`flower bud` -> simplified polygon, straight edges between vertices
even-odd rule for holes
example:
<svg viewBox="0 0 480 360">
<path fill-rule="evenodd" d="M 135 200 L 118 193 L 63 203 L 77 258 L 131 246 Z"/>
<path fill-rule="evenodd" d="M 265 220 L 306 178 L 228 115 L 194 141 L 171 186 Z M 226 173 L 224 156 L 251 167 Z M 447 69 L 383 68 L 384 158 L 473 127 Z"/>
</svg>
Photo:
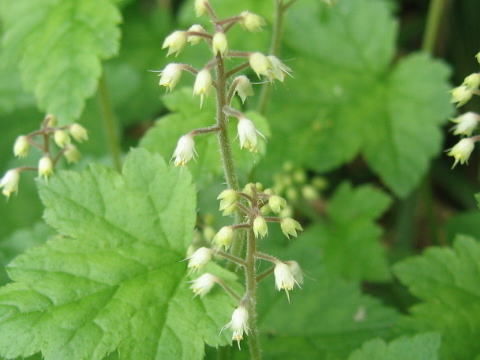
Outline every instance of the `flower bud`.
<svg viewBox="0 0 480 360">
<path fill-rule="evenodd" d="M 196 153 L 195 150 L 195 144 L 194 137 L 190 134 L 186 134 L 181 137 L 178 141 L 177 146 L 173 154 L 172 159 L 175 158 L 175 166 L 180 166 L 178 165 L 184 166 L 193 158 Z"/>
<path fill-rule="evenodd" d="M 182 75 L 182 69 L 180 64 L 175 63 L 171 63 L 166 66 L 164 70 L 160 72 L 159 77 L 160 75 L 159 85 L 167 87 L 167 91 L 173 90 L 180 80 Z"/>
<path fill-rule="evenodd" d="M 240 148 L 246 148 L 253 152 L 257 152 L 256 145 L 257 147 L 257 131 L 252 121 L 244 117 L 240 117 L 238 123 L 237 128 L 240 145 Z"/>
<path fill-rule="evenodd" d="M 291 76 L 291 69 L 280 61 L 278 58 L 270 54 L 267 58 L 270 63 L 270 68 L 271 70 L 268 75 L 271 82 L 275 79 L 279 80 L 279 81 L 283 82 L 284 80 L 285 75 L 287 75 Z"/>
<path fill-rule="evenodd" d="M 167 58 L 170 54 L 175 53 L 177 57 L 179 53 L 180 53 L 186 44 L 187 40 L 186 32 L 182 31 L 174 31 L 173 33 L 168 36 L 167 37 L 164 41 L 163 46 L 162 44 L 162 49 L 168 48 Z"/>
<path fill-rule="evenodd" d="M 268 203 L 273 212 L 277 213 L 277 214 L 281 212 L 286 206 L 287 204 L 286 200 L 281 197 L 277 195 L 273 195 L 269 197 L 269 199 Z"/>
<path fill-rule="evenodd" d="M 226 36 L 223 32 L 216 32 L 214 36 L 213 35 L 212 45 L 212 49 L 215 56 L 219 55 L 220 53 L 220 56 L 224 57 L 228 51 L 228 42 Z"/>
<path fill-rule="evenodd" d="M 460 140 L 457 144 L 450 149 L 447 155 L 449 156 L 453 156 L 455 160 L 454 164 L 453 164 L 452 168 L 456 166 L 456 164 L 460 161 L 461 164 L 467 163 L 469 158 L 475 147 L 473 138 L 465 138 Z"/>
<path fill-rule="evenodd" d="M 3 188 L 2 193 L 8 198 L 10 197 L 11 193 L 15 192 L 16 194 L 18 191 L 18 186 L 20 179 L 20 173 L 17 169 L 13 169 L 8 171 L 4 174 L 4 175 L 0 180 L 0 188 Z"/>
<path fill-rule="evenodd" d="M 69 128 L 70 133 L 74 139 L 80 143 L 81 143 L 88 140 L 88 136 L 87 131 L 84 127 L 76 123 L 73 123 Z"/>
<path fill-rule="evenodd" d="M 454 131 L 454 135 L 463 135 L 470 136 L 477 126 L 480 120 L 480 115 L 473 112 L 467 112 L 456 118 L 450 120 L 458 125 L 453 126 Z"/>
<path fill-rule="evenodd" d="M 462 85 L 468 86 L 466 87 L 473 90 L 477 90 L 480 84 L 480 73 L 472 73 L 465 78 Z"/>
<path fill-rule="evenodd" d="M 253 32 L 261 31 L 262 29 L 261 27 L 266 25 L 266 23 L 264 19 L 260 16 L 252 13 L 248 11 L 243 11 L 239 16 L 243 18 L 242 19 L 239 23 L 244 29 Z"/>
<path fill-rule="evenodd" d="M 275 283 L 277 290 L 285 290 L 288 300 L 290 301 L 289 297 L 289 293 L 293 288 L 296 282 L 291 269 L 286 263 L 280 262 L 276 264 L 274 269 Z"/>
<path fill-rule="evenodd" d="M 187 268 L 192 268 L 194 272 L 199 269 L 203 268 L 212 258 L 212 250 L 205 247 L 202 247 L 197 250 L 190 256 L 187 259 L 189 260 Z"/>
<path fill-rule="evenodd" d="M 272 210 L 268 204 L 263 205 L 260 209 L 260 213 L 265 216 L 267 216 Z"/>
<path fill-rule="evenodd" d="M 301 191 L 303 198 L 309 201 L 313 201 L 317 199 L 318 195 L 317 191 L 314 186 L 310 185 L 306 185 L 301 188 Z"/>
<path fill-rule="evenodd" d="M 290 201 L 296 201 L 298 198 L 298 192 L 296 188 L 292 186 L 291 186 L 286 189 L 285 194 L 286 198 Z"/>
<path fill-rule="evenodd" d="M 188 35 L 187 40 L 192 46 L 195 45 L 199 44 L 203 39 L 203 37 L 196 35 Z M 201 33 L 205 33 L 205 29 L 202 26 L 198 24 L 193 24 L 188 30 L 188 32 L 194 32 Z"/>
<path fill-rule="evenodd" d="M 41 178 L 43 176 L 45 180 L 49 180 L 48 179 L 53 173 L 53 169 L 54 169 L 52 160 L 49 156 L 45 155 L 39 160 L 38 167 L 38 173 Z"/>
<path fill-rule="evenodd" d="M 237 77 L 234 81 L 236 84 L 235 90 L 236 92 L 242 100 L 243 104 L 248 96 L 253 96 L 254 94 L 251 82 L 250 81 L 245 75 L 242 75 Z"/>
<path fill-rule="evenodd" d="M 462 85 L 457 87 L 450 91 L 452 95 L 450 102 L 453 103 L 458 103 L 457 107 L 461 106 L 468 102 L 472 97 L 475 91 L 471 89 L 465 85 Z"/>
<path fill-rule="evenodd" d="M 271 67 L 271 63 L 266 56 L 261 53 L 257 52 L 250 54 L 249 61 L 250 66 L 252 69 L 257 75 L 260 79 L 260 75 L 262 75 L 266 76 L 270 78 L 272 76 L 271 73 L 272 69 Z"/>
<path fill-rule="evenodd" d="M 227 251 L 230 246 L 234 236 L 234 232 L 232 228 L 229 226 L 223 226 L 219 231 L 214 237 L 213 239 L 213 243 L 217 245 L 218 247 L 222 247 L 223 246 Z"/>
<path fill-rule="evenodd" d="M 208 293 L 209 293 L 217 281 L 217 277 L 209 273 L 206 273 L 201 276 L 193 281 L 192 282 L 192 286 L 191 284 L 190 289 L 192 289 L 196 296 L 200 295 L 201 299 L 202 298 Z"/>
<path fill-rule="evenodd" d="M 236 191 L 231 189 L 227 189 L 227 190 L 222 191 L 217 198 L 217 200 L 221 200 L 219 210 L 222 211 L 226 209 L 228 207 L 236 202 L 238 198 L 238 195 Z"/>
<path fill-rule="evenodd" d="M 302 169 L 299 169 L 295 170 L 292 176 L 293 177 L 293 181 L 299 184 L 302 184 L 306 182 L 307 178 L 307 176 L 304 170 Z"/>
<path fill-rule="evenodd" d="M 281 220 L 280 225 L 281 229 L 285 236 L 289 239 L 290 235 L 295 237 L 299 236 L 297 234 L 297 230 L 303 230 L 303 229 L 299 222 L 291 218 L 287 217 Z"/>
<path fill-rule="evenodd" d="M 206 0 L 195 0 L 195 4 L 194 5 L 196 16 L 199 17 L 207 13 L 206 3 L 209 2 Z"/>
<path fill-rule="evenodd" d="M 213 239 L 216 233 L 214 229 L 210 226 L 205 226 L 202 233 L 204 238 L 207 242 L 211 242 Z"/>
<path fill-rule="evenodd" d="M 288 218 L 293 216 L 293 209 L 289 206 L 288 206 L 278 215 L 283 218 Z"/>
<path fill-rule="evenodd" d="M 47 114 L 44 120 L 47 125 L 47 126 L 51 127 L 55 127 L 57 124 L 57 118 L 53 115 L 51 114 Z"/>
<path fill-rule="evenodd" d="M 76 146 L 70 144 L 65 147 L 64 155 L 67 160 L 68 163 L 76 163 L 80 160 L 81 156 L 81 152 L 78 150 Z"/>
<path fill-rule="evenodd" d="M 237 209 L 236 203 L 234 203 L 223 210 L 222 215 L 223 216 L 229 216 L 235 213 Z"/>
<path fill-rule="evenodd" d="M 225 325 L 222 329 L 222 331 L 229 327 L 233 331 L 232 340 L 236 340 L 238 344 L 240 350 L 240 341 L 243 340 L 243 333 L 247 334 L 250 330 L 248 325 L 249 317 L 247 309 L 241 304 L 237 309 L 235 309 L 232 315 L 230 322 Z"/>
<path fill-rule="evenodd" d="M 16 140 L 14 144 L 13 151 L 15 156 L 19 158 L 25 158 L 28 154 L 29 149 L 30 145 L 27 137 L 25 136 L 19 136 Z"/>
<path fill-rule="evenodd" d="M 261 237 L 265 237 L 268 233 L 268 226 L 266 221 L 262 216 L 258 216 L 254 219 L 253 224 L 253 228 L 254 234 L 256 238 Z"/>
<path fill-rule="evenodd" d="M 201 105 L 200 105 L 202 108 L 204 97 L 208 97 L 209 94 L 212 88 L 213 80 L 212 82 L 212 77 L 210 71 L 206 69 L 202 69 L 202 70 L 198 72 L 194 85 L 194 95 L 200 95 L 201 99 Z"/>
<path fill-rule="evenodd" d="M 299 262 L 293 261 L 285 261 L 285 265 L 286 263 L 289 267 L 291 271 L 295 281 L 299 286 L 303 284 L 304 282 L 304 274 L 301 268 L 298 263 Z"/>
<path fill-rule="evenodd" d="M 62 148 L 64 147 L 71 142 L 71 140 L 69 136 L 65 131 L 61 130 L 56 130 L 54 134 L 54 140 L 58 147 Z"/>
</svg>

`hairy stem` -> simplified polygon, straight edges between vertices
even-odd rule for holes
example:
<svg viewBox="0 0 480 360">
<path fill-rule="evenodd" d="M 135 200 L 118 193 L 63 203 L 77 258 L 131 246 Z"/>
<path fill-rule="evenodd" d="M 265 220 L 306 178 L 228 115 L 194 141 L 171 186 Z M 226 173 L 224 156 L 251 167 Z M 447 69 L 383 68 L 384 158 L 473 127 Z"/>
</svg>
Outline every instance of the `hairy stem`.
<svg viewBox="0 0 480 360">
<path fill-rule="evenodd" d="M 104 124 L 107 137 L 107 140 L 114 167 L 117 171 L 121 170 L 120 150 L 120 146 L 117 131 L 116 121 L 110 101 L 109 97 L 106 82 L 105 77 L 103 73 L 99 81 L 99 98 L 101 106 L 103 117 Z"/>
</svg>

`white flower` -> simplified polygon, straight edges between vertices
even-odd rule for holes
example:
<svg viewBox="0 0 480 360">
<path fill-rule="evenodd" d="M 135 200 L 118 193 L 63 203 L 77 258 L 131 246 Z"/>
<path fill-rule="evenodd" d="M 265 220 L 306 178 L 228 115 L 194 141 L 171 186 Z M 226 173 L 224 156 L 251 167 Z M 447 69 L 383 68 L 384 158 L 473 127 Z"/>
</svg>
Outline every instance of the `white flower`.
<svg viewBox="0 0 480 360">
<path fill-rule="evenodd" d="M 253 152 L 257 152 L 257 131 L 252 121 L 244 117 L 240 117 L 238 123 L 237 128 L 240 144 L 240 148 L 246 148 Z"/>
<path fill-rule="evenodd" d="M 238 198 L 238 195 L 236 191 L 232 189 L 228 189 L 223 191 L 222 191 L 217 198 L 217 200 L 221 200 L 219 208 L 220 211 L 222 211 L 236 202 Z"/>
<path fill-rule="evenodd" d="M 456 118 L 450 120 L 458 125 L 453 126 L 454 131 L 454 135 L 463 135 L 470 136 L 477 126 L 480 120 L 480 115 L 473 112 L 467 112 Z"/>
<path fill-rule="evenodd" d="M 473 73 L 465 77 L 465 78 L 462 85 L 464 85 L 473 90 L 477 90 L 480 84 L 480 73 Z"/>
<path fill-rule="evenodd" d="M 303 230 L 303 229 L 299 222 L 289 217 L 288 217 L 281 219 L 280 225 L 281 229 L 285 236 L 289 239 L 290 235 L 295 237 L 299 236 L 297 234 L 297 230 Z"/>
<path fill-rule="evenodd" d="M 252 69 L 257 75 L 259 78 L 261 74 L 270 78 L 271 76 L 271 63 L 266 56 L 261 53 L 257 52 L 250 54 L 249 58 L 249 62 L 250 66 Z"/>
<path fill-rule="evenodd" d="M 210 71 L 206 69 L 202 69 L 202 70 L 198 72 L 194 85 L 194 95 L 200 95 L 201 99 L 201 107 L 203 104 L 204 97 L 208 97 L 209 94 L 212 88 L 213 82 L 212 77 Z"/>
<path fill-rule="evenodd" d="M 212 242 L 220 247 L 222 247 L 223 246 L 227 251 L 230 246 L 234 236 L 234 232 L 232 228 L 229 226 L 223 226 L 214 237 L 212 241 Z"/>
<path fill-rule="evenodd" d="M 199 44 L 203 39 L 203 37 L 196 35 L 189 35 L 187 39 L 187 40 L 192 46 L 195 45 Z M 194 32 L 201 33 L 205 33 L 205 29 L 200 25 L 198 24 L 194 24 L 189 28 L 188 32 Z"/>
<path fill-rule="evenodd" d="M 70 133 L 75 140 L 81 143 L 88 140 L 88 134 L 86 129 L 82 126 L 78 124 L 74 123 L 69 128 Z"/>
<path fill-rule="evenodd" d="M 217 281 L 217 277 L 209 273 L 204 274 L 198 278 L 192 281 L 192 286 L 191 284 L 190 289 L 192 289 L 196 296 L 200 295 L 198 296 L 202 297 L 209 293 Z"/>
<path fill-rule="evenodd" d="M 182 68 L 180 64 L 174 63 L 169 63 L 165 68 L 165 69 L 160 72 L 159 77 L 160 75 L 159 85 L 164 86 L 169 90 L 173 90 L 175 86 L 179 83 L 182 75 Z"/>
<path fill-rule="evenodd" d="M 278 214 L 279 213 L 287 206 L 287 204 L 286 200 L 281 197 L 277 195 L 271 195 L 268 200 L 268 204 L 272 211 Z"/>
<path fill-rule="evenodd" d="M 199 17 L 207 13 L 206 3 L 209 2 L 206 0 L 195 0 L 194 9 L 195 7 L 196 16 Z"/>
<path fill-rule="evenodd" d="M 223 57 L 228 51 L 228 42 L 226 36 L 223 32 L 216 32 L 214 36 L 213 35 L 212 45 L 212 49 L 215 56 L 219 54 Z"/>
<path fill-rule="evenodd" d="M 175 166 L 179 166 L 179 165 L 183 166 L 187 164 L 194 156 L 196 154 L 195 149 L 195 144 L 194 137 L 190 134 L 186 134 L 181 137 L 178 141 L 177 146 L 173 154 L 172 158 L 175 158 Z"/>
<path fill-rule="evenodd" d="M 53 173 L 53 162 L 49 156 L 45 155 L 39 160 L 38 167 L 38 173 L 41 178 L 43 176 L 45 180 L 49 180 L 48 179 Z"/>
<path fill-rule="evenodd" d="M 81 153 L 77 148 L 76 146 L 70 144 L 65 147 L 64 155 L 67 160 L 68 163 L 77 163 L 81 157 Z"/>
<path fill-rule="evenodd" d="M 298 263 L 299 262 L 293 261 L 285 261 L 285 262 L 289 267 L 291 271 L 295 281 L 298 285 L 302 285 L 304 282 L 304 274 L 301 268 Z"/>
<path fill-rule="evenodd" d="M 254 219 L 253 224 L 253 229 L 255 237 L 258 238 L 259 236 L 263 238 L 264 237 L 268 234 L 268 226 L 266 221 L 262 216 L 258 216 Z"/>
<path fill-rule="evenodd" d="M 290 266 L 282 262 L 276 264 L 274 271 L 275 281 L 275 285 L 278 290 L 285 290 L 288 299 L 289 301 L 289 293 L 293 288 L 296 282 Z"/>
<path fill-rule="evenodd" d="M 475 141 L 471 138 L 465 138 L 460 140 L 457 144 L 450 149 L 447 155 L 454 157 L 455 161 L 452 168 L 456 166 L 456 164 L 460 161 L 461 164 L 467 163 L 469 158 L 475 147 L 474 143 Z"/>
<path fill-rule="evenodd" d="M 266 24 L 265 20 L 261 17 L 248 11 L 244 11 L 239 15 L 243 18 L 242 19 L 239 23 L 243 28 L 247 30 L 252 32 L 256 32 L 262 30 L 261 27 L 266 25 Z"/>
<path fill-rule="evenodd" d="M 176 57 L 180 53 L 186 44 L 187 40 L 187 37 L 184 31 L 177 31 L 179 30 L 175 31 L 171 34 L 165 39 L 163 44 L 162 49 L 164 49 L 168 47 L 168 51 L 167 56 L 168 56 L 173 53 L 176 53 Z"/>
<path fill-rule="evenodd" d="M 54 140 L 58 147 L 62 148 L 64 147 L 71 142 L 71 140 L 68 134 L 64 131 L 60 130 L 56 130 L 54 134 Z"/>
<path fill-rule="evenodd" d="M 4 175 L 0 180 L 0 188 L 3 188 L 2 193 L 8 198 L 10 197 L 11 193 L 15 192 L 16 194 L 18 191 L 18 186 L 20 178 L 20 174 L 18 170 L 14 169 L 7 171 Z"/>
<path fill-rule="evenodd" d="M 248 96 L 253 96 L 254 94 L 251 82 L 250 81 L 245 75 L 242 75 L 235 78 L 234 81 L 236 84 L 235 90 L 236 92 L 242 100 L 243 104 Z"/>
<path fill-rule="evenodd" d="M 232 340 L 236 340 L 238 344 L 240 350 L 240 341 L 243 340 L 243 333 L 247 334 L 250 330 L 248 325 L 249 317 L 247 309 L 241 304 L 237 309 L 235 309 L 232 315 L 230 322 L 225 325 L 222 329 L 222 331 L 229 327 L 233 331 Z"/>
<path fill-rule="evenodd" d="M 212 258 L 212 250 L 205 247 L 202 247 L 197 250 L 189 257 L 187 259 L 189 260 L 187 268 L 192 268 L 194 272 L 195 271 L 204 267 Z"/>
<path fill-rule="evenodd" d="M 282 82 L 284 81 L 285 74 L 291 76 L 291 69 L 280 61 L 278 58 L 272 55 L 270 55 L 266 58 L 270 61 L 271 67 L 271 71 L 269 76 L 270 80 L 276 79 Z"/>
<path fill-rule="evenodd" d="M 462 85 L 457 87 L 450 91 L 452 95 L 450 103 L 458 103 L 457 107 L 461 106 L 468 102 L 472 97 L 474 94 L 474 90 L 465 85 Z"/>
<path fill-rule="evenodd" d="M 29 149 L 30 145 L 26 136 L 20 136 L 15 140 L 13 151 L 15 156 L 19 158 L 23 158 L 27 156 Z"/>
</svg>

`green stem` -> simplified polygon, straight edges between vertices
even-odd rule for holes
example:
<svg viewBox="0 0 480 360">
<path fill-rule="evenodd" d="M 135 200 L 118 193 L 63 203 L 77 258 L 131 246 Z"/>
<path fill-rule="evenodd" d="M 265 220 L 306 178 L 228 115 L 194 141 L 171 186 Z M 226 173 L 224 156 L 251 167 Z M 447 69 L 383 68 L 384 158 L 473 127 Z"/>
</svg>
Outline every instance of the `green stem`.
<svg viewBox="0 0 480 360">
<path fill-rule="evenodd" d="M 259 338 L 259 334 L 257 322 L 256 306 L 257 290 L 258 285 L 256 275 L 256 261 L 255 257 L 256 251 L 256 239 L 252 229 L 249 229 L 247 233 L 247 248 L 246 261 L 247 265 L 245 270 L 246 282 L 246 292 L 248 295 L 249 300 L 247 304 L 247 309 L 249 316 L 249 323 L 250 331 L 248 335 L 251 358 L 253 360 L 258 360 L 262 359 Z"/>
<path fill-rule="evenodd" d="M 280 54 L 281 42 L 283 26 L 284 16 L 284 11 L 283 0 L 276 0 L 275 15 L 273 34 L 269 52 L 270 54 L 278 57 Z M 259 113 L 265 114 L 267 107 L 271 94 L 272 89 L 272 85 L 269 81 L 262 86 L 258 108 Z"/>
<path fill-rule="evenodd" d="M 430 5 L 428 12 L 427 18 L 426 27 L 424 34 L 422 45 L 422 50 L 431 54 L 433 53 L 435 49 L 438 36 L 438 30 L 446 8 L 447 0 L 431 0 Z"/>
<path fill-rule="evenodd" d="M 117 131 L 117 126 L 116 121 L 110 101 L 108 94 L 108 91 L 106 83 L 105 77 L 103 73 L 99 81 L 99 97 L 107 139 L 108 144 L 114 167 L 117 171 L 121 170 L 120 150 L 120 146 Z"/>
</svg>

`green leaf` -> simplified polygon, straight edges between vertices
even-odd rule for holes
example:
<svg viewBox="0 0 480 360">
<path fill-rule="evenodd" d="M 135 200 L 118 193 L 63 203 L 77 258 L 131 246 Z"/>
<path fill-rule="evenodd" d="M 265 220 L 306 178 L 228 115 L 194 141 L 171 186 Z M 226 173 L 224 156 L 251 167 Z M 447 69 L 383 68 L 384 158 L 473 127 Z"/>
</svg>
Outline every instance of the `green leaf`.
<svg viewBox="0 0 480 360">
<path fill-rule="evenodd" d="M 94 94 L 102 70 L 100 61 L 111 57 L 117 53 L 120 33 L 117 27 L 121 19 L 117 7 L 109 0 L 4 0 L 1 5 L 1 11 L 5 25 L 5 31 L 3 39 L 5 62 L 10 63 L 20 63 L 24 85 L 29 90 L 34 91 L 39 107 L 46 112 L 56 115 L 61 123 L 67 123 L 79 117 L 83 109 L 85 99 Z"/>
<path fill-rule="evenodd" d="M 391 65 L 395 52 L 397 24 L 385 2 L 366 0 L 343 0 L 330 9 L 320 1 L 307 0 L 296 4 L 289 11 L 286 24 L 283 59 L 293 59 L 287 63 L 293 70 L 294 79 L 289 79 L 275 91 L 267 116 L 275 126 L 264 171 L 269 171 L 281 161 L 294 160 L 318 171 L 327 171 L 349 162 L 361 154 L 370 168 L 399 196 L 405 196 L 417 185 L 428 169 L 430 160 L 440 151 L 442 138 L 440 126 L 452 111 L 447 94 L 449 70 L 445 65 L 422 54 L 416 54 L 405 57 L 396 64 Z"/>
<path fill-rule="evenodd" d="M 39 181 L 41 197 L 46 207 L 45 220 L 62 235 L 41 246 L 30 249 L 11 263 L 7 270 L 15 282 L 0 289 L 0 355 L 9 358 L 28 355 L 41 351 L 46 360 L 67 359 L 99 359 L 118 348 L 121 359 L 201 359 L 204 351 L 204 341 L 213 347 L 230 342 L 228 334 L 219 334 L 234 308 L 231 300 L 219 289 L 215 289 L 204 299 L 194 298 L 188 288 L 186 263 L 182 261 L 194 235 L 193 230 L 196 218 L 196 194 L 188 172 L 169 167 L 158 155 L 150 155 L 146 150 L 133 150 L 126 159 L 122 176 L 112 170 L 99 165 L 93 165 L 80 175 L 73 172 L 61 172 L 46 183 Z M 234 275 L 213 266 L 212 270 L 231 282 Z"/>
<path fill-rule="evenodd" d="M 421 334 L 411 338 L 409 337 L 402 337 L 387 344 L 382 340 L 376 339 L 368 342 L 363 345 L 361 350 L 356 351 L 347 359 L 350 360 L 428 360 L 438 360 L 439 358 L 437 353 L 440 346 L 440 336 L 436 333 L 428 333 L 426 334 Z"/>
<path fill-rule="evenodd" d="M 183 135 L 195 129 L 215 125 L 215 104 L 212 96 L 204 101 L 203 108 L 199 107 L 199 97 L 192 97 L 192 88 L 183 88 L 163 96 L 163 100 L 165 105 L 172 113 L 158 119 L 155 125 L 142 139 L 140 145 L 148 150 L 157 152 L 166 158 L 171 158 L 177 144 L 178 139 Z M 187 165 L 189 169 L 201 187 L 209 183 L 215 175 L 219 175 L 223 173 L 217 137 L 214 133 L 195 136 L 195 146 L 199 157 Z M 240 150 L 237 135 L 237 120 L 230 117 L 229 126 L 229 132 L 233 154 L 237 167 L 245 173 L 249 172 L 259 160 L 259 156 L 265 154 L 266 148 L 265 142 L 259 135 L 258 154 L 253 154 L 246 149 Z M 270 131 L 266 120 L 255 112 L 246 112 L 245 116 L 250 119 L 264 136 L 269 137 Z"/>
<path fill-rule="evenodd" d="M 421 257 L 411 258 L 401 262 L 394 267 L 394 271 L 402 283 L 407 286 L 412 294 L 420 298 L 422 302 L 411 307 L 411 316 L 404 319 L 401 324 L 402 328 L 414 332 L 436 331 L 442 334 L 441 356 L 445 359 L 458 360 L 474 359 L 480 355 L 480 344 L 478 340 L 480 333 L 480 244 L 472 238 L 462 236 L 458 236 L 453 245 L 453 249 L 445 248 L 430 248 Z"/>
<path fill-rule="evenodd" d="M 8 282 L 8 276 L 4 269 L 11 260 L 12 260 L 27 249 L 31 247 L 43 244 L 52 233 L 51 229 L 43 223 L 37 223 L 33 228 L 29 229 L 19 230 L 15 232 L 9 237 L 0 242 L 0 264 L 1 268 L 0 273 L 0 284 L 2 285 Z"/>
<path fill-rule="evenodd" d="M 345 183 L 339 187 L 330 200 L 328 208 L 328 222 L 314 225 L 307 229 L 301 239 L 306 239 L 322 252 L 327 271 L 347 279 L 362 281 L 366 280 L 373 281 L 385 281 L 390 279 L 390 273 L 386 256 L 386 251 L 380 240 L 383 231 L 375 222 L 388 208 L 391 202 L 389 196 L 379 190 L 367 185 L 353 189 L 351 185 Z"/>
</svg>

